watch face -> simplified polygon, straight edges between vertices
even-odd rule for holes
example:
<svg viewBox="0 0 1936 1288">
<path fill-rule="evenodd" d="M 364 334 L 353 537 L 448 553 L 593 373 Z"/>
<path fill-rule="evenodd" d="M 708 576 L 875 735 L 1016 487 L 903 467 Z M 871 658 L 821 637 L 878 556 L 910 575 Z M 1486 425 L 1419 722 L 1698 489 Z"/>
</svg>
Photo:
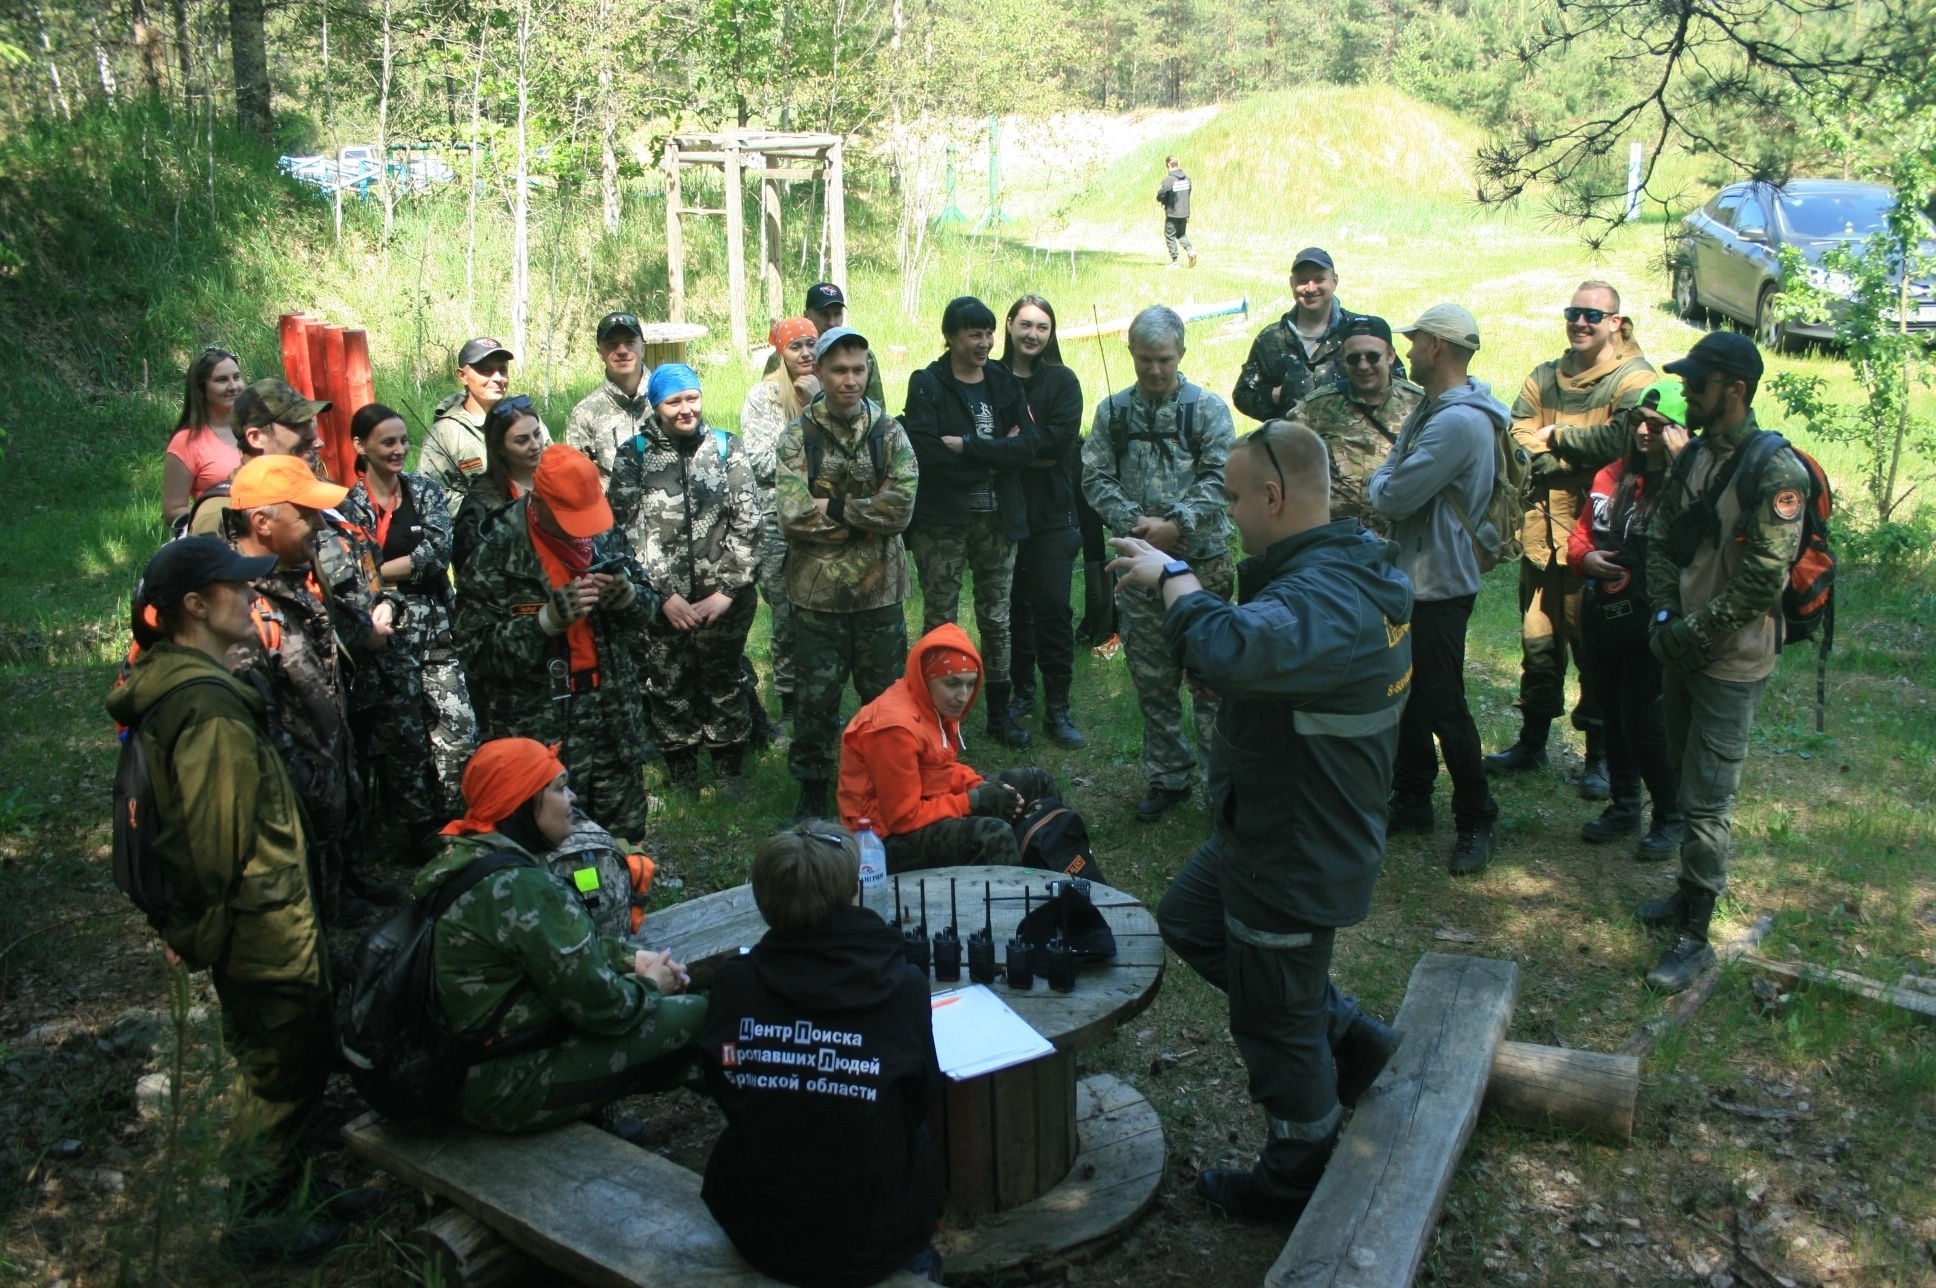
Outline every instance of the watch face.
<svg viewBox="0 0 1936 1288">
<path fill-rule="evenodd" d="M 1656 622 L 1659 624 L 1666 624 L 1669 620 L 1671 615 L 1669 610 L 1663 609 L 1656 614 Z"/>
</svg>

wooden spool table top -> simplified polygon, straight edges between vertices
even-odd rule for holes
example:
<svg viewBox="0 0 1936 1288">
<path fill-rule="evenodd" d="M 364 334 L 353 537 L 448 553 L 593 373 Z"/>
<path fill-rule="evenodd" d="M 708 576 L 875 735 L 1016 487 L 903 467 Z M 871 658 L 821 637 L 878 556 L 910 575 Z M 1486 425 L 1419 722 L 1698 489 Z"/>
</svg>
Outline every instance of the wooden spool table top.
<svg viewBox="0 0 1936 1288">
<path fill-rule="evenodd" d="M 1161 981 L 1165 950 L 1152 913 L 1128 894 L 1092 882 L 1091 897 L 1116 936 L 1117 955 L 1111 962 L 1077 967 L 1075 991 L 1056 994 L 1039 976 L 1030 990 L 1018 991 L 999 980 L 990 988 L 1061 1051 L 1076 1051 L 1101 1039 L 1150 1004 Z M 926 882 L 930 934 L 949 924 L 949 880 L 955 879 L 960 919 L 957 930 L 964 943 L 962 977 L 958 982 L 929 981 L 936 992 L 968 985 L 965 940 L 983 925 L 983 883 L 990 883 L 997 964 L 1003 961 L 1005 944 L 1023 915 L 1022 895 L 1025 887 L 1038 902 L 1047 897 L 1047 882 L 1060 874 L 1016 866 L 964 866 L 932 869 L 900 877 L 901 897 L 908 907 L 910 923 L 919 919 L 917 892 L 922 879 Z M 748 886 L 740 886 L 650 913 L 639 937 L 653 951 L 668 950 L 692 972 L 696 986 L 706 987 L 718 966 L 759 941 L 767 929 Z M 872 894 L 865 902 L 887 920 L 893 921 L 893 879 L 885 891 Z"/>
</svg>

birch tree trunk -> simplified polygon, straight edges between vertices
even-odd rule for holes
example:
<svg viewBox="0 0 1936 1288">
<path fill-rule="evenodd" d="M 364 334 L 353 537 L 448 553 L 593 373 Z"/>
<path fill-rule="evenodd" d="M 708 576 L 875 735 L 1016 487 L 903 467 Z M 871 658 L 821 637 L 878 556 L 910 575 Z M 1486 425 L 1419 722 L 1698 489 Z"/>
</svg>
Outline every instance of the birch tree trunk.
<svg viewBox="0 0 1936 1288">
<path fill-rule="evenodd" d="M 474 64 L 469 140 L 470 178 L 467 218 L 467 244 L 465 262 L 465 315 L 467 329 L 475 331 L 475 257 L 477 238 L 479 159 L 481 124 L 481 79 L 485 56 L 488 24 L 480 21 L 478 44 Z"/>
<path fill-rule="evenodd" d="M 392 235 L 395 203 L 394 192 L 389 179 L 387 156 L 387 120 L 392 80 L 393 50 L 393 30 L 392 26 L 393 0 L 383 0 L 381 12 L 381 69 L 376 140 L 378 191 L 383 210 L 382 244 L 386 252 Z"/>
<path fill-rule="evenodd" d="M 68 98 L 63 87 L 43 13 L 37 4 L 33 8 L 41 50 L 47 73 L 49 85 L 48 98 L 50 113 L 57 111 L 64 120 L 71 120 L 71 110 Z"/>
<path fill-rule="evenodd" d="M 98 25 L 93 29 L 92 46 L 96 61 L 99 79 L 107 103 L 112 106 L 117 100 L 117 83 L 108 54 L 100 39 Z"/>
<path fill-rule="evenodd" d="M 520 0 L 518 11 L 518 39 L 516 162 L 512 207 L 513 233 L 511 276 L 511 313 L 512 351 L 521 354 L 525 352 L 529 304 L 529 163 L 528 140 L 530 49 L 533 26 L 532 0 Z"/>
<path fill-rule="evenodd" d="M 264 26 L 264 0 L 229 0 L 228 8 L 237 128 L 266 145 L 273 141 L 273 123 Z"/>
<path fill-rule="evenodd" d="M 611 18 L 611 0 L 600 0 L 598 8 L 598 27 L 601 49 L 598 75 L 601 148 L 601 185 L 603 201 L 603 225 L 608 235 L 619 231 L 621 220 L 621 206 L 616 149 L 617 117 L 618 113 L 614 83 L 613 57 L 609 33 Z"/>
<path fill-rule="evenodd" d="M 143 77 L 148 93 L 158 99 L 164 92 L 164 59 L 159 31 L 150 22 L 146 0 L 131 0 L 132 40 L 136 48 Z"/>
</svg>

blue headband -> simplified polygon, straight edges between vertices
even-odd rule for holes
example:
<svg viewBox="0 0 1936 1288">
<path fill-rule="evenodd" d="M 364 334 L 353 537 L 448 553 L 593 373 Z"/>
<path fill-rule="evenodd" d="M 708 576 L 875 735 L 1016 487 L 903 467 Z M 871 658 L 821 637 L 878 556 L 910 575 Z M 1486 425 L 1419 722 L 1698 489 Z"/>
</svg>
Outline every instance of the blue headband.
<svg viewBox="0 0 1936 1288">
<path fill-rule="evenodd" d="M 701 386 L 699 376 L 690 366 L 680 363 L 668 363 L 655 368 L 647 384 L 648 403 L 655 408 L 672 395 L 688 390 L 699 390 Z"/>
</svg>

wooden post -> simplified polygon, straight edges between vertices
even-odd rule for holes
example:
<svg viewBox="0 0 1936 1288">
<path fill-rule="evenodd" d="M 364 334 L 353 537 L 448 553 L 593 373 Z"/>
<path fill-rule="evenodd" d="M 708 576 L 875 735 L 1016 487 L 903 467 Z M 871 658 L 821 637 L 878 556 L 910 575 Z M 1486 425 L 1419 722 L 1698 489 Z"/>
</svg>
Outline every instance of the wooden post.
<svg viewBox="0 0 1936 1288">
<path fill-rule="evenodd" d="M 748 338 L 744 249 L 742 163 L 738 142 L 734 139 L 725 149 L 723 202 L 726 224 L 729 286 L 730 339 L 735 354 L 742 362 L 747 354 Z"/>
<path fill-rule="evenodd" d="M 1500 1044 L 1485 1095 L 1485 1106 L 1507 1120 L 1529 1127 L 1582 1132 L 1600 1140 L 1621 1144 L 1631 1140 L 1639 1085 L 1639 1057 L 1560 1048 L 1508 1041 Z"/>
<path fill-rule="evenodd" d="M 680 210 L 682 204 L 679 150 L 676 141 L 669 139 L 666 143 L 663 162 L 666 173 L 665 209 L 668 280 L 668 321 L 685 322 L 685 283 L 683 257 L 683 243 Z"/>
<path fill-rule="evenodd" d="M 356 479 L 354 467 L 355 453 L 349 430 L 352 413 L 348 405 L 350 396 L 344 326 L 331 324 L 324 328 L 325 342 L 325 378 L 317 382 L 329 390 L 324 396 L 333 405 L 321 418 L 325 441 L 321 457 L 332 480 L 344 486 L 353 485 Z"/>
<path fill-rule="evenodd" d="M 769 320 L 776 320 L 786 316 L 782 267 L 782 211 L 780 185 L 769 163 L 764 165 L 760 184 L 762 216 L 762 244 L 765 250 L 765 258 L 761 268 L 765 294 L 765 302 Z"/>
<path fill-rule="evenodd" d="M 315 397 L 315 388 L 311 367 L 306 315 L 299 313 L 286 313 L 280 317 L 280 337 L 284 379 L 306 397 Z"/>
<path fill-rule="evenodd" d="M 845 215 L 843 158 L 843 143 L 836 142 L 827 150 L 826 214 L 830 238 L 831 280 L 845 293 L 847 289 L 847 257 Z"/>
</svg>

